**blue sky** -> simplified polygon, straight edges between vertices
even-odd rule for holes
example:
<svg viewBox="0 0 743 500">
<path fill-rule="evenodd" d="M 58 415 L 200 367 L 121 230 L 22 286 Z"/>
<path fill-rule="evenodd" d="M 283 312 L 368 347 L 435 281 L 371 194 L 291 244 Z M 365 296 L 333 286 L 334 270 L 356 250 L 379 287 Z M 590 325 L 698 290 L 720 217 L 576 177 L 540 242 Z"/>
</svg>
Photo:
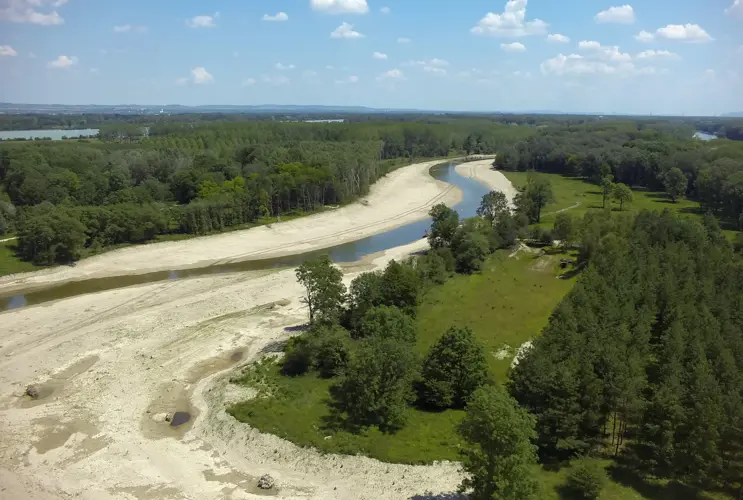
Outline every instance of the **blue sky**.
<svg viewBox="0 0 743 500">
<path fill-rule="evenodd" d="M 683 114 L 713 114 L 743 110 L 743 0 L 279 0 L 130 0 L 122 3 L 103 0 L 0 0 L 0 102 L 98 104 L 315 104 L 451 110 L 494 111 L 552 110 L 575 112 Z"/>
</svg>

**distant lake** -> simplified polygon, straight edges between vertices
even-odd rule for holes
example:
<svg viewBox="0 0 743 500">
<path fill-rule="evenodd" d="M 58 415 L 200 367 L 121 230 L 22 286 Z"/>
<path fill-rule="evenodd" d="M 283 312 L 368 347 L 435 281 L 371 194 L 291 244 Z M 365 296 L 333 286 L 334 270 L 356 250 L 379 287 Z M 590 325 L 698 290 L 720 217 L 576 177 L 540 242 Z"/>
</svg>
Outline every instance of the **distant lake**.
<svg viewBox="0 0 743 500">
<path fill-rule="evenodd" d="M 708 141 L 710 140 L 717 139 L 718 138 L 714 135 L 708 134 L 703 132 L 697 131 L 694 135 L 694 137 L 704 141 Z"/>
<path fill-rule="evenodd" d="M 63 137 L 72 138 L 96 136 L 100 129 L 82 129 L 60 130 L 56 129 L 54 130 L 34 130 L 12 131 L 0 131 L 0 140 L 34 139 L 35 138 L 50 138 L 53 140 L 61 140 Z"/>
</svg>

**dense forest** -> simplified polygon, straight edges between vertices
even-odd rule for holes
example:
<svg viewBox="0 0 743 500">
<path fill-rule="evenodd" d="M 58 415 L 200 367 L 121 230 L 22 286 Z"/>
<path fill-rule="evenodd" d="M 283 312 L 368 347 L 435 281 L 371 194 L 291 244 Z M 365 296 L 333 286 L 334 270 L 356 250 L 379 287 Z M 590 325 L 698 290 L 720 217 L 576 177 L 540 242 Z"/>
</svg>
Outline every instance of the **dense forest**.
<svg viewBox="0 0 743 500">
<path fill-rule="evenodd" d="M 643 212 L 634 219 L 594 213 L 579 245 L 588 263 L 574 289 L 555 310 L 546 329 L 511 374 L 510 393 L 536 417 L 537 442 L 542 460 L 561 460 L 607 447 L 622 459 L 618 464 L 641 476 L 669 478 L 706 488 L 727 488 L 740 483 L 743 476 L 743 296 L 743 262 L 733 252 L 713 217 L 705 217 L 703 225 L 668 213 Z"/>
<path fill-rule="evenodd" d="M 740 227 L 743 210 L 743 143 L 730 141 L 714 141 L 707 143 L 697 140 L 689 140 L 683 127 L 677 129 L 670 123 L 660 128 L 640 128 L 633 122 L 607 123 L 540 128 L 532 137 L 499 150 L 495 165 L 504 170 L 525 171 L 532 170 L 581 177 L 599 184 L 607 175 L 618 182 L 634 188 L 643 187 L 655 191 L 667 190 L 673 196 L 688 196 L 699 201 L 704 209 L 712 212 L 733 228 Z"/>
<path fill-rule="evenodd" d="M 144 242 L 164 233 L 206 234 L 253 222 L 261 218 L 310 212 L 328 205 L 344 204 L 368 192 L 370 185 L 392 168 L 416 158 L 446 156 L 452 153 L 486 153 L 496 151 L 507 143 L 528 137 L 530 129 L 475 122 L 439 123 L 389 123 L 325 124 L 254 122 L 184 123 L 176 121 L 151 126 L 148 137 L 128 137 L 126 129 L 141 130 L 137 125 L 118 126 L 110 135 L 103 127 L 101 140 L 6 142 L 0 146 L 0 233 L 17 231 L 20 257 L 42 265 L 75 260 L 85 253 L 116 244 Z"/>
<path fill-rule="evenodd" d="M 743 146 L 733 141 L 702 142 L 690 139 L 695 126 L 680 120 L 642 119 L 603 120 L 599 117 L 522 115 L 463 116 L 449 115 L 348 115 L 346 123 L 279 122 L 250 115 L 186 114 L 169 116 L 130 116 L 120 117 L 85 115 L 7 115 L 0 118 L 13 121 L 28 116 L 62 126 L 100 126 L 100 138 L 62 141 L 6 141 L 0 144 L 0 234 L 17 232 L 19 257 L 38 264 L 68 262 L 113 245 L 144 242 L 163 234 L 207 234 L 285 215 L 301 214 L 351 201 L 367 193 L 371 184 L 397 166 L 415 159 L 460 154 L 498 153 L 497 165 L 504 169 L 556 172 L 583 176 L 597 182 L 608 175 L 631 187 L 664 188 L 672 179 L 677 191 L 699 200 L 705 208 L 719 216 L 728 226 L 737 226 L 743 209 Z"/>
</svg>

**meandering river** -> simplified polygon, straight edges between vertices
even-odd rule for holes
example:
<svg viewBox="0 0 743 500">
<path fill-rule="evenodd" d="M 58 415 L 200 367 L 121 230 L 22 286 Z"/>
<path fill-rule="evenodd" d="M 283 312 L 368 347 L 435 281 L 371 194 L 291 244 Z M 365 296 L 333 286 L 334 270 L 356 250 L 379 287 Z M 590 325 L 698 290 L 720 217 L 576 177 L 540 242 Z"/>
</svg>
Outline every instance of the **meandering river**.
<svg viewBox="0 0 743 500">
<path fill-rule="evenodd" d="M 129 286 L 167 280 L 173 280 L 212 274 L 297 266 L 309 257 L 327 253 L 333 261 L 341 263 L 354 262 L 368 255 L 411 243 L 424 237 L 426 230 L 430 227 L 431 219 L 427 218 L 385 232 L 333 247 L 313 252 L 262 260 L 255 260 L 222 264 L 183 270 L 164 271 L 135 275 L 126 275 L 66 282 L 58 285 L 31 288 L 22 292 L 14 292 L 13 295 L 0 296 L 0 311 L 19 308 L 80 295 Z M 454 207 L 462 218 L 474 216 L 483 196 L 488 191 L 487 187 L 474 179 L 465 177 L 456 172 L 455 164 L 449 163 L 431 168 L 430 174 L 435 178 L 456 186 L 463 192 L 462 201 Z"/>
</svg>

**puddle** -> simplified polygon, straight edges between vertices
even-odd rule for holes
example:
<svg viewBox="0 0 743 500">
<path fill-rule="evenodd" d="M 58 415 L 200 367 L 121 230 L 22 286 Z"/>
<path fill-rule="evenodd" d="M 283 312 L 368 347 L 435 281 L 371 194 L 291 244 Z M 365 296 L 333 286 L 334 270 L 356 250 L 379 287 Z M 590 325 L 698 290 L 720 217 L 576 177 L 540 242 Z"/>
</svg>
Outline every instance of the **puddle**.
<svg viewBox="0 0 743 500">
<path fill-rule="evenodd" d="M 33 420 L 33 424 L 40 428 L 33 433 L 37 439 L 32 443 L 38 454 L 43 455 L 51 451 L 66 446 L 72 439 L 74 443 L 67 446 L 74 450 L 73 461 L 89 456 L 108 445 L 108 441 L 102 438 L 96 438 L 100 430 L 92 423 L 86 420 L 75 419 L 65 422 L 53 417 L 43 417 Z M 85 435 L 81 438 L 72 438 L 77 435 Z"/>
<path fill-rule="evenodd" d="M 151 439 L 173 438 L 180 439 L 191 429 L 199 414 L 198 409 L 191 404 L 191 398 L 194 387 L 200 381 L 212 375 L 230 368 L 240 362 L 248 351 L 249 345 L 228 352 L 220 356 L 202 361 L 193 366 L 187 373 L 183 380 L 175 380 L 161 385 L 156 397 L 142 417 L 140 428 L 145 437 Z M 170 422 L 165 419 L 165 415 L 171 415 Z"/>
<path fill-rule="evenodd" d="M 183 493 L 177 488 L 171 486 L 159 485 L 145 485 L 141 486 L 110 488 L 106 490 L 113 494 L 123 493 L 140 500 L 159 500 L 180 499 L 184 498 Z"/>
<path fill-rule="evenodd" d="M 173 414 L 170 424 L 170 427 L 178 427 L 190 421 L 191 417 L 190 413 L 182 411 L 178 411 Z"/>
<path fill-rule="evenodd" d="M 235 471 L 234 470 L 224 474 L 217 474 L 210 470 L 206 470 L 202 472 L 205 480 L 209 482 L 218 482 L 225 485 L 225 490 L 232 490 L 239 488 L 249 494 L 263 496 L 276 496 L 279 490 L 275 487 L 266 490 L 262 489 L 257 486 L 258 478 L 250 475 Z"/>
<path fill-rule="evenodd" d="M 142 417 L 140 426 L 143 436 L 149 439 L 157 439 L 170 438 L 181 439 L 192 427 L 199 413 L 198 409 L 191 404 L 190 399 L 191 394 L 181 382 L 169 382 L 161 385 L 158 391 L 158 395 L 148 408 L 146 413 Z M 166 414 L 174 415 L 183 414 L 190 418 L 173 427 L 173 419 L 168 423 L 165 419 Z"/>
<path fill-rule="evenodd" d="M 91 355 L 77 361 L 63 370 L 54 374 L 51 378 L 44 382 L 39 384 L 32 384 L 36 390 L 38 395 L 35 399 L 25 395 L 21 398 L 19 406 L 22 408 L 29 408 L 44 404 L 56 398 L 51 397 L 60 393 L 68 382 L 75 377 L 87 371 L 98 362 L 99 356 L 95 355 Z"/>
</svg>

